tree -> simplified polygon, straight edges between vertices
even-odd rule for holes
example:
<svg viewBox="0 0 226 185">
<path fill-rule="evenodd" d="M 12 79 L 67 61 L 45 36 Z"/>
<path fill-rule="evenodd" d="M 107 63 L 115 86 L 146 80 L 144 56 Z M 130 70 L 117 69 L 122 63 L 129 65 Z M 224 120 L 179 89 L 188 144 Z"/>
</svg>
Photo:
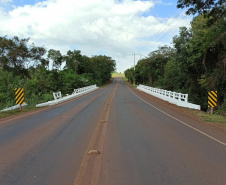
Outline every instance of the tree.
<svg viewBox="0 0 226 185">
<path fill-rule="evenodd" d="M 62 85 L 61 88 L 60 88 L 63 94 L 70 94 L 75 91 L 73 90 L 75 89 L 83 86 L 81 85 L 80 84 L 80 79 L 79 75 L 78 75 L 71 69 L 66 69 L 62 71 L 60 71 L 59 75 L 60 73 L 60 80 Z"/>
<path fill-rule="evenodd" d="M 226 68 L 225 69 L 226 47 L 226 37 L 225 33 L 226 27 L 226 19 L 220 19 L 213 25 L 208 25 L 208 18 L 202 15 L 198 15 L 191 23 L 191 29 L 183 28 L 180 29 L 180 35 L 174 37 L 173 42 L 176 49 L 175 62 L 179 68 L 186 74 L 184 84 L 185 90 L 187 87 L 187 92 L 192 98 L 191 100 L 196 103 L 201 104 L 203 108 L 207 108 L 207 91 L 214 90 L 218 90 L 219 94 L 218 99 L 218 104 L 221 105 L 224 100 L 225 96 L 226 78 L 225 74 Z"/>
<path fill-rule="evenodd" d="M 149 53 L 148 57 L 139 61 L 138 62 L 135 68 L 135 79 L 136 83 L 141 83 L 153 86 L 159 86 L 159 87 L 163 86 L 163 81 L 165 70 L 166 63 L 169 62 L 174 55 L 175 51 L 173 48 L 166 46 L 161 46 L 163 47 L 159 47 L 158 50 Z"/>
<path fill-rule="evenodd" d="M 75 72 L 77 73 L 80 72 L 78 68 L 79 64 L 80 63 L 82 62 L 82 58 L 81 51 L 79 50 L 75 50 L 73 51 L 69 50 L 66 55 L 65 58 L 66 63 L 65 68 L 66 69 L 71 69 Z"/>
<path fill-rule="evenodd" d="M 91 62 L 90 58 L 84 55 L 83 55 L 78 63 L 78 74 L 90 73 L 94 73 L 94 69 Z"/>
<path fill-rule="evenodd" d="M 54 69 L 54 68 L 58 70 L 59 71 L 63 62 L 64 57 L 62 56 L 59 50 L 50 49 L 48 52 L 48 59 L 52 60 L 53 64 L 51 65 L 53 65 L 52 69 Z"/>
<path fill-rule="evenodd" d="M 4 70 L 11 71 L 16 75 L 20 75 L 21 77 L 26 76 L 28 75 L 27 70 L 30 65 L 33 65 L 39 63 L 42 57 L 45 53 L 46 51 L 44 47 L 36 47 L 33 43 L 30 47 L 28 44 L 29 38 L 25 39 L 20 39 L 16 36 L 11 39 L 9 39 L 5 36 L 6 37 L 0 37 L 0 65 Z"/>
<path fill-rule="evenodd" d="M 110 80 L 111 76 L 111 74 L 115 69 L 116 64 L 114 60 L 110 57 L 103 55 L 99 55 L 97 56 L 93 56 L 91 59 L 92 65 L 94 68 L 94 80 L 95 78 L 98 84 L 98 85 L 103 84 Z"/>
<path fill-rule="evenodd" d="M 213 90 L 218 90 L 218 106 L 225 107 L 226 91 L 226 28 L 225 1 L 205 0 L 178 0 L 178 8 L 189 8 L 186 14 L 193 14 L 200 13 L 193 20 L 191 23 L 191 28 L 181 27 L 177 36 L 173 37 L 173 42 L 174 48 L 172 49 L 161 47 L 157 50 L 150 53 L 148 57 L 139 61 L 136 66 L 135 75 L 136 81 L 139 83 L 143 83 L 152 86 L 189 94 L 189 101 L 200 105 L 204 110 L 208 108 L 207 101 L 207 92 Z M 133 79 L 133 69 L 131 68 L 125 71 L 126 76 L 131 82 Z"/>
<path fill-rule="evenodd" d="M 9 72 L 4 70 L 0 68 L 0 102 L 0 111 L 3 108 L 14 105 L 15 103 L 14 99 L 15 95 L 15 88 L 22 87 L 23 87 L 23 82 L 18 76 L 14 76 L 13 72 Z"/>
<path fill-rule="evenodd" d="M 167 63 L 165 67 L 165 72 L 163 80 L 163 89 L 168 89 L 166 90 L 172 91 L 184 93 L 187 93 L 187 89 L 188 85 L 187 84 L 188 80 L 187 77 L 187 73 L 185 73 L 185 69 L 182 69 L 180 65 L 176 62 L 174 57 L 168 62 Z"/>
<path fill-rule="evenodd" d="M 134 78 L 134 68 L 133 67 L 128 69 L 124 72 L 126 78 L 127 78 L 130 83 L 133 84 Z"/>
<path fill-rule="evenodd" d="M 155 70 L 153 78 L 156 83 L 157 86 L 162 86 L 162 80 L 164 76 L 165 71 L 165 67 L 168 61 L 173 57 L 174 53 L 175 52 L 173 48 L 166 46 L 161 46 L 163 47 L 159 47 L 159 49 L 150 53 L 149 56 L 152 60 L 153 62 L 152 66 L 156 69 Z"/>
<path fill-rule="evenodd" d="M 193 37 L 190 42 L 191 48 L 189 52 L 194 54 L 193 55 L 190 60 L 196 63 L 200 62 L 198 63 L 202 71 L 201 77 L 199 79 L 199 85 L 207 91 L 218 89 L 218 105 L 221 105 L 224 101 L 226 89 L 226 65 L 225 67 L 226 61 L 226 19 L 219 19 L 213 26 L 208 26 L 208 19 L 203 16 L 199 15 L 194 19 L 192 23 Z"/>
<path fill-rule="evenodd" d="M 111 72 L 115 70 L 115 61 L 110 57 L 101 55 L 90 58 L 80 53 L 82 52 L 78 50 L 70 51 L 70 49 L 64 57 L 59 50 L 50 49 L 48 52 L 47 58 L 43 58 L 46 52 L 45 47 L 38 47 L 33 44 L 29 45 L 29 38 L 25 39 L 20 39 L 17 37 L 9 38 L 5 36 L 0 38 L 0 108 L 13 105 L 15 103 L 14 98 L 14 88 L 20 87 L 24 88 L 24 92 L 26 101 L 29 105 L 34 105 L 42 102 L 51 100 L 53 97 L 51 92 L 61 90 L 64 95 L 72 93 L 74 89 L 94 84 L 101 85 L 111 79 Z M 49 70 L 49 63 L 53 61 L 53 66 L 52 70 Z M 66 62 L 65 68 L 61 69 L 63 62 Z"/>
<path fill-rule="evenodd" d="M 226 16 L 226 4 L 225 0 L 178 0 L 177 7 L 180 8 L 188 8 L 187 12 L 185 13 L 189 15 L 192 14 L 194 15 L 198 13 L 198 14 L 202 14 L 212 19 L 211 20 L 210 22 L 213 23 L 217 21 L 217 20 Z"/>
</svg>

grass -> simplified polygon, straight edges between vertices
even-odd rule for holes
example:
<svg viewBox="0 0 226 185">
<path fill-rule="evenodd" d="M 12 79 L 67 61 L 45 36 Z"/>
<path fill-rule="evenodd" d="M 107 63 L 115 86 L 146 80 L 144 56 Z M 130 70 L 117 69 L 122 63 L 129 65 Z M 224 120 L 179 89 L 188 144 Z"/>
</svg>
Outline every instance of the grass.
<svg viewBox="0 0 226 185">
<path fill-rule="evenodd" d="M 209 113 L 197 110 L 189 109 L 185 109 L 185 112 L 188 112 L 190 115 L 195 117 L 200 120 L 204 122 L 212 123 L 216 123 L 221 125 L 225 127 L 226 127 L 226 117 L 222 115 L 216 114 L 218 113 L 217 111 L 212 114 L 212 115 Z M 129 83 L 127 78 L 124 75 L 123 79 L 126 84 L 130 87 L 132 88 L 134 87 L 133 84 Z"/>
<path fill-rule="evenodd" d="M 190 116 L 194 117 L 199 120 L 206 123 L 215 124 L 221 127 L 225 127 L 226 129 L 226 117 L 222 115 L 216 114 L 216 112 L 215 112 L 211 115 L 210 113 L 204 112 L 200 110 L 186 109 L 183 110 L 188 113 Z"/>
<path fill-rule="evenodd" d="M 206 122 L 221 123 L 223 123 L 226 127 L 226 117 L 221 115 L 216 114 L 212 114 L 201 111 L 195 111 L 197 112 L 196 115 L 202 120 Z"/>
<path fill-rule="evenodd" d="M 41 109 L 34 106 L 27 106 L 23 108 L 21 112 L 20 109 L 16 109 L 4 112 L 0 112 L 0 119 L 5 118 L 10 116 L 22 114 L 26 112 L 30 112 L 31 111 Z"/>
<path fill-rule="evenodd" d="M 124 76 L 122 77 L 124 81 L 127 85 L 128 86 L 131 88 L 134 88 L 135 86 L 129 82 L 127 78 Z"/>
<path fill-rule="evenodd" d="M 189 109 L 184 110 L 193 116 L 194 116 L 200 120 L 206 122 L 213 123 L 217 123 L 222 125 L 226 127 L 226 117 L 221 115 L 216 114 L 216 113 L 212 115 L 209 113 L 208 113 L 201 111 Z M 19 109 L 17 109 L 13 110 L 4 112 L 0 112 L 0 119 L 14 115 L 23 114 L 23 113 L 39 109 L 41 109 L 34 106 L 26 106 L 26 108 L 25 106 L 21 112 Z M 135 87 L 131 84 L 130 84 L 123 74 L 118 73 L 114 73 L 113 72 L 112 77 L 114 76 L 115 77 L 121 75 L 126 84 L 131 87 Z M 106 86 L 110 83 L 111 83 L 113 79 L 110 80 L 110 81 L 102 86 L 100 87 L 104 87 Z"/>
<path fill-rule="evenodd" d="M 123 76 L 125 75 L 123 73 L 119 73 L 115 72 L 116 73 L 112 73 L 112 78 L 114 78 L 118 76 L 124 77 Z"/>
<path fill-rule="evenodd" d="M 28 112 L 40 109 L 40 107 L 36 107 L 35 105 L 27 105 L 29 106 L 25 106 L 22 110 L 21 112 L 19 108 L 17 109 L 7 111 L 3 112 L 0 111 L 0 119 L 15 115 L 18 115 Z M 105 87 L 110 84 L 113 80 L 113 78 L 111 78 L 110 81 L 107 82 L 101 86 L 99 87 L 101 88 Z"/>
</svg>

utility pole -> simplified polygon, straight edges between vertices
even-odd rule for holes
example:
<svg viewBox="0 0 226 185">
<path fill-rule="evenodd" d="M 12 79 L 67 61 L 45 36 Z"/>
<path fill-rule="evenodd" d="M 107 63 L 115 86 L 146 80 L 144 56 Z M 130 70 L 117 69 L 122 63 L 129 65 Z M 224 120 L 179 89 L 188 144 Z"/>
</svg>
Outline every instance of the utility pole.
<svg viewBox="0 0 226 185">
<path fill-rule="evenodd" d="M 139 54 L 138 53 L 134 53 L 131 55 L 134 55 L 134 78 L 133 83 L 135 87 L 135 56 Z"/>
</svg>

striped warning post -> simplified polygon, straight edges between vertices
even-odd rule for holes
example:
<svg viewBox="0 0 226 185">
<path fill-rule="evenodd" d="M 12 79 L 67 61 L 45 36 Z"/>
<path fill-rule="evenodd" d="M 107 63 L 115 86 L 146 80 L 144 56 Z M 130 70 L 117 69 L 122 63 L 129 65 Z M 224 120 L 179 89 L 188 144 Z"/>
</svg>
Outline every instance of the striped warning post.
<svg viewBox="0 0 226 185">
<path fill-rule="evenodd" d="M 216 107 L 217 105 L 217 91 L 212 91 L 208 92 L 208 107 Z"/>
<path fill-rule="evenodd" d="M 24 93 L 23 88 L 15 88 L 15 94 L 16 104 L 24 104 Z"/>
</svg>

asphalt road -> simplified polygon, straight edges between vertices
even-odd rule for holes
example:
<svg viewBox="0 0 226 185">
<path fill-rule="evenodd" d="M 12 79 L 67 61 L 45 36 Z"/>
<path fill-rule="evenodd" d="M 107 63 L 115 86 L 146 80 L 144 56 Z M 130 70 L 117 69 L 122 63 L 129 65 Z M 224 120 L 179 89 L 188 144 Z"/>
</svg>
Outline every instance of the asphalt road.
<svg viewBox="0 0 226 185">
<path fill-rule="evenodd" d="M 226 185 L 226 130 L 212 125 L 204 124 L 191 117 L 169 104 L 137 90 L 128 88 L 121 78 L 116 78 L 109 86 L 73 100 L 55 106 L 42 109 L 22 115 L 10 117 L 6 119 L 0 119 L 0 185 L 94 185 Z"/>
</svg>

